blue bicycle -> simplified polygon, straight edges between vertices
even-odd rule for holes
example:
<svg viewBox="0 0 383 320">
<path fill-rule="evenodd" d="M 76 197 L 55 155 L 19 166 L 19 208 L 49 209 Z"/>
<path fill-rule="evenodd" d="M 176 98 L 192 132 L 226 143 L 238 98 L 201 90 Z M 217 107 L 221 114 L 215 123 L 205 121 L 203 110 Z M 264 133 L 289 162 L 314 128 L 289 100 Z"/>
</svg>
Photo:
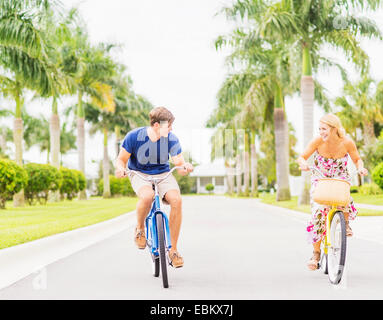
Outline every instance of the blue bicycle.
<svg viewBox="0 0 383 320">
<path fill-rule="evenodd" d="M 169 226 L 168 218 L 164 211 L 161 208 L 161 203 L 158 191 L 158 184 L 169 176 L 174 170 L 184 168 L 179 166 L 171 169 L 166 176 L 159 178 L 150 177 L 148 178 L 143 176 L 136 172 L 133 172 L 142 179 L 151 182 L 155 193 L 151 209 L 145 220 L 145 222 L 147 245 L 149 249 L 153 263 L 153 273 L 155 277 L 159 277 L 160 271 L 162 275 L 163 287 L 168 288 L 169 286 L 167 268 L 168 261 L 167 260 L 167 252 L 171 249 L 171 244 Z"/>
</svg>

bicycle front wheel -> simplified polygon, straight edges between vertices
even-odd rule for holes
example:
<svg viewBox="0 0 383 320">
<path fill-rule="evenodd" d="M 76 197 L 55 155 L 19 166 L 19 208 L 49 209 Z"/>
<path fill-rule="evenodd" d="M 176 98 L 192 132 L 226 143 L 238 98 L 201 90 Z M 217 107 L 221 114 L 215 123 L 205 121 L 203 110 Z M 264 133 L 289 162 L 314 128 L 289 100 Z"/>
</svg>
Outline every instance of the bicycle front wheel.
<svg viewBox="0 0 383 320">
<path fill-rule="evenodd" d="M 328 274 L 330 282 L 334 284 L 339 284 L 341 280 L 343 273 L 345 264 L 346 256 L 346 243 L 347 241 L 345 220 L 343 212 L 337 211 L 334 215 L 330 224 L 330 245 L 328 249 L 327 262 L 328 270 Z"/>
<path fill-rule="evenodd" d="M 158 239 L 159 253 L 160 266 L 164 288 L 168 288 L 169 286 L 168 281 L 167 264 L 166 253 L 165 238 L 164 221 L 162 214 L 158 213 L 157 215 L 156 213 L 156 223 Z"/>
</svg>

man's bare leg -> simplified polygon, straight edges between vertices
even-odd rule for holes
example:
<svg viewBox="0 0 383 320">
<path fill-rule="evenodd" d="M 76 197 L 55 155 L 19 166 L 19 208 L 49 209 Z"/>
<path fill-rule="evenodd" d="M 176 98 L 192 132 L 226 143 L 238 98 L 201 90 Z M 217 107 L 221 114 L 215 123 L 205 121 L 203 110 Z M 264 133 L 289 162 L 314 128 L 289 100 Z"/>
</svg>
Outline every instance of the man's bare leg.
<svg viewBox="0 0 383 320">
<path fill-rule="evenodd" d="M 177 248 L 178 240 L 180 232 L 182 220 L 182 199 L 179 190 L 169 190 L 165 196 L 165 200 L 171 205 L 171 210 L 169 220 L 170 235 L 171 239 L 172 248 L 170 249 L 169 256 L 172 262 L 173 267 L 182 267 L 184 262 L 182 257 L 179 254 Z"/>
<path fill-rule="evenodd" d="M 139 249 L 143 249 L 146 247 L 145 226 L 145 219 L 150 210 L 153 199 L 154 193 L 151 187 L 147 186 L 144 186 L 139 190 L 138 195 L 139 198 L 136 209 L 137 220 L 137 224 L 135 232 L 135 242 Z"/>
<path fill-rule="evenodd" d="M 170 235 L 171 239 L 172 249 L 171 251 L 177 251 L 177 244 L 180 232 L 181 225 L 182 221 L 182 199 L 180 194 L 178 190 L 169 190 L 165 196 L 165 200 L 170 204 L 171 208 L 169 220 Z"/>
<path fill-rule="evenodd" d="M 151 187 L 147 186 L 143 186 L 139 191 L 138 193 L 138 197 L 139 199 L 136 207 L 137 221 L 137 229 L 141 229 L 141 230 L 145 229 L 145 219 L 149 212 L 151 208 L 152 202 L 153 202 L 154 192 Z"/>
</svg>

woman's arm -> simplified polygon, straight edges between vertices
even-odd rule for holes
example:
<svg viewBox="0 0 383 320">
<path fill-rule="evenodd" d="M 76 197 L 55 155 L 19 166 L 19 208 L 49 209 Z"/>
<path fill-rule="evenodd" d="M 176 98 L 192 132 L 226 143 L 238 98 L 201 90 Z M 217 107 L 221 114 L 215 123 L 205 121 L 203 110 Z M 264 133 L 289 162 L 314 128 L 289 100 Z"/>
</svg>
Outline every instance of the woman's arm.
<svg viewBox="0 0 383 320">
<path fill-rule="evenodd" d="M 298 157 L 297 162 L 299 165 L 301 170 L 306 171 L 310 170 L 309 169 L 309 167 L 307 163 L 307 159 L 316 151 L 320 143 L 321 139 L 320 137 L 316 137 L 310 142 L 302 154 Z"/>
<path fill-rule="evenodd" d="M 356 145 L 353 140 L 349 138 L 346 143 L 346 145 L 347 151 L 351 158 L 354 163 L 355 164 L 359 174 L 362 175 L 366 175 L 368 174 L 368 170 L 364 168 L 364 164 L 361 158 L 357 149 Z"/>
</svg>

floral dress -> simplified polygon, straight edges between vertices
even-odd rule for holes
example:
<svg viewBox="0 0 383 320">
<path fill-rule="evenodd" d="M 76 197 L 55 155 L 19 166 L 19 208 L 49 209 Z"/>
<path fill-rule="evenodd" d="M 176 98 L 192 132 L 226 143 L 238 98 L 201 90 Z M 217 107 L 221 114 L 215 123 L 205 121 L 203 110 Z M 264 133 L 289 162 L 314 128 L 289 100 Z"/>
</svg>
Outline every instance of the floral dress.
<svg viewBox="0 0 383 320">
<path fill-rule="evenodd" d="M 311 200 L 310 202 L 312 215 L 307 227 L 308 236 L 308 240 L 311 244 L 322 240 L 326 233 L 326 221 L 327 215 L 331 207 L 329 206 L 319 204 L 313 201 L 313 192 L 320 178 L 321 178 L 318 172 L 314 171 L 311 177 L 311 185 L 310 196 Z M 343 157 L 338 159 L 326 158 L 322 156 L 317 152 L 314 153 L 314 165 L 325 177 L 343 179 L 349 179 L 349 173 L 347 169 L 348 157 L 348 153 Z M 347 213 L 348 210 L 349 216 L 349 220 L 354 220 L 357 214 L 357 211 L 354 205 L 353 199 L 351 197 L 351 201 L 347 208 L 338 207 Z"/>
</svg>

